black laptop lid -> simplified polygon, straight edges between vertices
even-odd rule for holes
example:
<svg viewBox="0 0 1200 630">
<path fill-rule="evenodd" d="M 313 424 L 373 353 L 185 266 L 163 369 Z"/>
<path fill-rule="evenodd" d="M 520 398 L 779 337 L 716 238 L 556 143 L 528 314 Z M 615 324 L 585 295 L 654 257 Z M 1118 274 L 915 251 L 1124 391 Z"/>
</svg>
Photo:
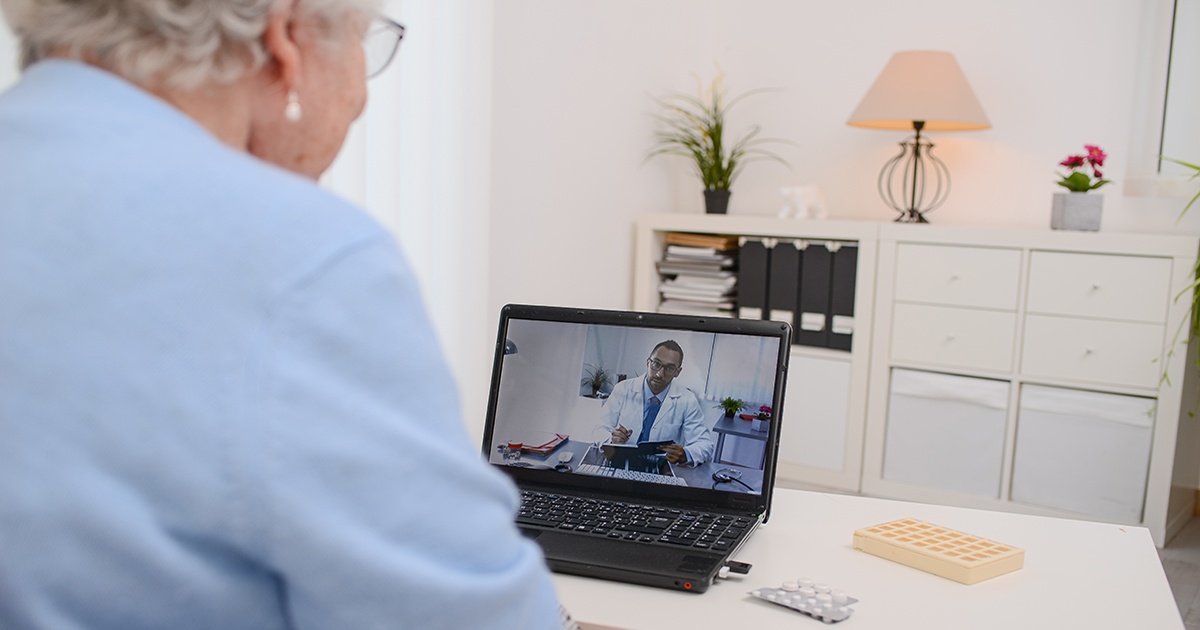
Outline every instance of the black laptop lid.
<svg viewBox="0 0 1200 630">
<path fill-rule="evenodd" d="M 588 490 L 632 500 L 663 499 L 695 506 L 764 514 L 770 509 L 792 328 L 784 323 L 697 316 L 520 305 L 507 305 L 501 313 L 483 444 L 484 457 L 517 480 L 552 490 Z M 643 393 L 662 386 L 663 413 L 678 418 L 678 431 L 665 423 L 634 436 L 632 431 L 624 444 L 613 444 L 613 425 L 641 427 Z M 678 477 L 669 485 L 604 474 L 612 466 Z M 695 465 L 666 465 L 661 444 L 683 445 Z M 728 419 L 718 403 L 729 397 L 745 402 L 747 408 Z M 755 434 L 750 418 L 761 410 L 770 414 L 769 430 Z M 713 461 L 719 442 L 724 462 Z"/>
</svg>

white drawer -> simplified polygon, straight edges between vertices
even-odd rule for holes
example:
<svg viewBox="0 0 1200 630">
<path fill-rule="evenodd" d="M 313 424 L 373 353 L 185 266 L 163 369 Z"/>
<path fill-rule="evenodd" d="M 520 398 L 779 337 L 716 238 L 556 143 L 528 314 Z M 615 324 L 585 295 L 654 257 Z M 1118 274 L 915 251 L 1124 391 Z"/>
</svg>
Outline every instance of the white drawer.
<svg viewBox="0 0 1200 630">
<path fill-rule="evenodd" d="M 1020 275 L 1020 251 L 1015 249 L 906 244 L 898 244 L 895 296 L 896 300 L 1010 310 L 1016 310 Z"/>
<path fill-rule="evenodd" d="M 1165 325 L 1160 325 L 1035 315 L 1029 314 L 1026 319 L 1021 368 L 1023 374 L 1097 383 L 1155 388 L 1163 365 L 1156 361 L 1162 353 Z"/>
<path fill-rule="evenodd" d="M 1165 322 L 1170 298 L 1171 259 L 1166 258 L 1032 251 L 1027 312 L 1116 319 L 1157 323 Z"/>
<path fill-rule="evenodd" d="M 891 357 L 895 361 L 1008 372 L 1012 368 L 1014 345 L 1015 313 L 901 303 L 895 303 L 892 323 Z"/>
</svg>

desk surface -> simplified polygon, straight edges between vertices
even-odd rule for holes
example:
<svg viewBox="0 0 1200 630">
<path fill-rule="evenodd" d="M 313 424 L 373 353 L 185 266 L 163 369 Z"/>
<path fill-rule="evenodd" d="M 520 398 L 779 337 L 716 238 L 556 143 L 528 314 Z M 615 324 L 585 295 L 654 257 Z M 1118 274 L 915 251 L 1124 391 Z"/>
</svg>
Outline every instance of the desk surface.
<svg viewBox="0 0 1200 630">
<path fill-rule="evenodd" d="M 802 629 L 827 627 L 799 613 L 747 596 L 754 588 L 779 586 L 782 582 L 808 576 L 860 599 L 851 618 L 836 626 L 847 630 L 920 628 L 983 629 L 1089 628 L 1180 630 L 1184 627 L 1150 535 L 1145 528 L 781 489 L 776 491 L 770 521 L 758 529 L 734 559 L 754 564 L 749 575 L 718 581 L 705 593 L 700 595 L 564 575 L 554 575 L 560 600 L 585 630 L 740 627 Z M 1017 571 L 968 586 L 854 550 L 853 530 L 906 517 L 915 518 L 1025 548 L 1025 567 Z"/>
</svg>

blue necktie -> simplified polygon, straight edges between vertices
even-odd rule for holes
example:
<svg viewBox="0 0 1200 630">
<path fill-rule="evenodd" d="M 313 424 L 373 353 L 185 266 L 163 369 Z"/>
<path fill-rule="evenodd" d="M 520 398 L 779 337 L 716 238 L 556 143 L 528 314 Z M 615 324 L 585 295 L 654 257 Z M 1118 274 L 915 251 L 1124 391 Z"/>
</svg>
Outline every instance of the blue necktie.
<svg viewBox="0 0 1200 630">
<path fill-rule="evenodd" d="M 642 430 L 638 440 L 639 443 L 648 440 L 651 428 L 661 406 L 661 402 L 657 398 L 652 396 L 644 405 L 644 414 Z"/>
</svg>

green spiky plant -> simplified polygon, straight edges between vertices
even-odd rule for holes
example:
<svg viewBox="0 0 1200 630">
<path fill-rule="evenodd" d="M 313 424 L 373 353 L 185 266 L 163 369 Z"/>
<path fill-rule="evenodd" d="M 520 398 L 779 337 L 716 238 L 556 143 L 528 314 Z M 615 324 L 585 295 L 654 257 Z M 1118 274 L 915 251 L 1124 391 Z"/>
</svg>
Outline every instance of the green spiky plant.
<svg viewBox="0 0 1200 630">
<path fill-rule="evenodd" d="M 612 372 L 601 364 L 593 365 L 587 363 L 585 371 L 585 377 L 581 379 L 581 385 L 585 386 L 589 386 L 593 389 L 592 397 L 598 397 L 602 392 L 604 388 L 610 384 L 613 378 Z"/>
<path fill-rule="evenodd" d="M 784 158 L 760 146 L 769 143 L 788 143 L 784 140 L 758 137 L 762 127 L 756 125 L 751 127 L 749 132 L 731 145 L 726 145 L 726 115 L 733 106 L 747 97 L 771 91 L 767 89 L 751 90 L 726 101 L 722 71 L 712 82 L 707 92 L 701 85 L 697 96 L 678 93 L 654 100 L 665 112 L 653 116 L 665 127 L 655 134 L 656 142 L 646 159 L 665 154 L 691 157 L 697 175 L 707 190 L 728 190 L 747 165 L 756 161 L 775 161 L 790 167 Z"/>
<path fill-rule="evenodd" d="M 1181 295 L 1192 292 L 1192 299 L 1190 317 L 1192 334 L 1200 335 L 1200 290 L 1200 260 L 1199 258 L 1193 271 L 1193 282 Z M 1180 165 L 1195 171 L 1190 179 L 1195 179 L 1200 176 L 1200 165 L 1185 162 L 1169 158 L 1163 157 L 1163 159 Z M 1177 220 L 1181 220 L 1200 197 L 1200 193 L 1196 194 L 1184 208 Z"/>
<path fill-rule="evenodd" d="M 1192 283 L 1175 297 L 1177 301 L 1186 295 L 1190 294 L 1191 298 L 1190 310 L 1186 321 L 1189 326 L 1192 335 L 1200 336 L 1200 258 L 1198 258 L 1193 270 Z M 1193 164 L 1170 158 L 1159 156 L 1161 159 L 1175 163 L 1195 171 L 1190 179 L 1200 178 L 1200 165 Z M 1185 216 L 1188 211 L 1200 198 L 1200 193 L 1197 193 L 1184 208 L 1177 219 L 1177 223 Z M 1174 355 L 1174 350 L 1180 334 L 1178 330 L 1167 354 L 1168 358 Z M 1161 381 L 1168 382 L 1165 364 Z M 1193 410 L 1189 413 L 1194 416 L 1197 411 Z"/>
</svg>

